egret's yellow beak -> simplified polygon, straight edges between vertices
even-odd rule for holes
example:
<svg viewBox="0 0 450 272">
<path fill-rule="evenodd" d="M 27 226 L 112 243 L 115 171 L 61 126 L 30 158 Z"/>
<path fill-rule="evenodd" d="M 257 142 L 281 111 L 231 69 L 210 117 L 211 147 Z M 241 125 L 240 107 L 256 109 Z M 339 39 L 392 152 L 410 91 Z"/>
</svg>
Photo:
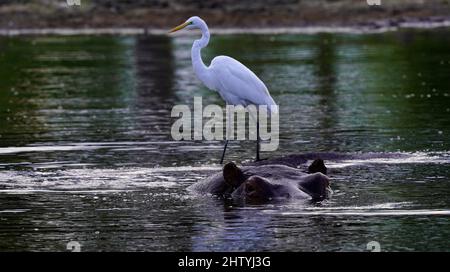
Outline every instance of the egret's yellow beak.
<svg viewBox="0 0 450 272">
<path fill-rule="evenodd" d="M 182 29 L 186 27 L 186 26 L 190 24 L 189 22 L 186 22 L 180 25 L 175 27 L 168 32 L 168 33 L 172 33 Z"/>
</svg>

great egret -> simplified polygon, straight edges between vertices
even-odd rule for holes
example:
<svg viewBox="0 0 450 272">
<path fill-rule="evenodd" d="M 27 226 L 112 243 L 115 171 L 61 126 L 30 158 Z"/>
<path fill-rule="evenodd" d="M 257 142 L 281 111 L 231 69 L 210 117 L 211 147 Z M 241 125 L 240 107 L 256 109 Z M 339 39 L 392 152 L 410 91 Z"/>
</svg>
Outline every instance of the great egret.
<svg viewBox="0 0 450 272">
<path fill-rule="evenodd" d="M 264 83 L 249 69 L 237 60 L 227 56 L 218 56 L 213 59 L 209 67 L 204 64 L 201 57 L 201 49 L 207 46 L 210 38 L 210 34 L 207 25 L 204 20 L 197 16 L 193 16 L 182 24 L 170 30 L 169 34 L 182 29 L 200 29 L 202 33 L 201 39 L 195 40 L 192 47 L 191 54 L 192 65 L 196 75 L 208 88 L 218 92 L 228 105 L 241 105 L 245 107 L 249 105 L 266 105 L 270 110 L 268 114 L 277 112 L 277 106 Z M 259 125 L 258 118 L 253 116 L 257 121 L 257 136 L 256 161 L 260 160 L 260 148 Z M 228 143 L 229 136 L 227 137 L 220 162 L 222 165 Z M 231 121 L 230 111 L 227 119 Z M 229 127 L 231 122 L 226 122 Z M 227 132 L 231 131 L 228 127 Z"/>
</svg>

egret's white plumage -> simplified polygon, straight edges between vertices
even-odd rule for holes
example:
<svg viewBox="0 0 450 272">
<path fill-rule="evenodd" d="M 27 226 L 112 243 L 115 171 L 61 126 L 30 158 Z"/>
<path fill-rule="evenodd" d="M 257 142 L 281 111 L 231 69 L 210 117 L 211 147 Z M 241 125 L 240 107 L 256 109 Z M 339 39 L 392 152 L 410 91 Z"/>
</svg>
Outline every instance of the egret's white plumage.
<svg viewBox="0 0 450 272">
<path fill-rule="evenodd" d="M 251 70 L 238 61 L 230 57 L 224 56 L 219 56 L 214 58 L 209 68 L 215 80 L 216 85 L 213 89 L 219 92 L 223 99 L 229 104 L 238 105 L 240 104 L 246 106 L 250 104 L 259 105 L 265 105 L 269 106 L 276 105 L 274 101 L 270 95 L 266 86 Z"/>
<path fill-rule="evenodd" d="M 199 16 L 193 16 L 184 23 L 172 29 L 170 32 L 174 32 L 184 28 L 189 29 L 200 29 L 202 33 L 201 39 L 195 40 L 192 47 L 191 56 L 193 68 L 197 77 L 210 89 L 217 91 L 227 104 L 234 105 L 241 105 L 245 106 L 250 105 L 266 105 L 269 109 L 271 113 L 277 112 L 277 106 L 264 83 L 249 69 L 244 65 L 238 61 L 228 56 L 218 56 L 213 59 L 209 67 L 205 65 L 201 57 L 201 49 L 207 46 L 210 38 L 210 34 L 206 24 Z M 257 155 L 257 159 L 259 159 L 259 144 L 258 142 Z M 225 153 L 226 145 L 221 159 Z M 259 134 L 257 138 L 259 143 Z"/>
</svg>

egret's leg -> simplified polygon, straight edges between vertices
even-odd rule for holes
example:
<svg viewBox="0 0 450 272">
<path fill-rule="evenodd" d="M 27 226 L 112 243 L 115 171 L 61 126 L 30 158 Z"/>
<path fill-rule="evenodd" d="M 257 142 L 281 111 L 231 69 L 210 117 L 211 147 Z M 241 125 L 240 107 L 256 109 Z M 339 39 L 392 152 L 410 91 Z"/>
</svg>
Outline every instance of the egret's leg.
<svg viewBox="0 0 450 272">
<path fill-rule="evenodd" d="M 232 111 L 228 110 L 227 115 L 227 119 L 226 121 L 227 125 L 226 134 L 226 139 L 225 143 L 224 148 L 220 162 L 220 164 L 223 164 L 223 159 L 224 161 L 225 154 L 229 139 L 230 139 L 231 127 L 231 112 Z"/>
<path fill-rule="evenodd" d="M 253 112 L 249 112 L 249 116 L 255 121 L 256 121 L 257 136 L 256 143 L 257 141 L 256 150 L 256 157 L 255 161 L 260 161 L 260 144 L 259 127 L 258 112 L 256 112 L 256 114 L 251 113 Z"/>
<path fill-rule="evenodd" d="M 259 127 L 259 121 L 258 119 L 256 124 L 257 128 L 257 139 L 256 143 L 257 141 L 256 150 L 256 161 L 260 161 L 260 144 Z"/>
<path fill-rule="evenodd" d="M 222 155 L 220 162 L 220 164 L 223 164 L 223 162 L 225 155 L 226 150 L 228 143 L 228 138 L 225 142 L 225 143 Z"/>
</svg>

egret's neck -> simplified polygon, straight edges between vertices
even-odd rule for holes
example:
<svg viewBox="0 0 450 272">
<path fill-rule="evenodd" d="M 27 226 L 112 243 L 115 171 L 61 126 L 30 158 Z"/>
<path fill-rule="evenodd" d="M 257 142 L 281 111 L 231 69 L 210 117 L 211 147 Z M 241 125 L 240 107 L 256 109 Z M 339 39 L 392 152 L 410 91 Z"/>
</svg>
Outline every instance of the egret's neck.
<svg viewBox="0 0 450 272">
<path fill-rule="evenodd" d="M 208 67 L 205 65 L 201 57 L 201 49 L 207 46 L 209 42 L 210 36 L 210 34 L 207 26 L 206 23 L 205 24 L 201 26 L 202 35 L 201 39 L 195 40 L 192 47 L 191 56 L 194 71 L 197 76 L 207 87 L 211 88 L 209 81 Z"/>
</svg>

